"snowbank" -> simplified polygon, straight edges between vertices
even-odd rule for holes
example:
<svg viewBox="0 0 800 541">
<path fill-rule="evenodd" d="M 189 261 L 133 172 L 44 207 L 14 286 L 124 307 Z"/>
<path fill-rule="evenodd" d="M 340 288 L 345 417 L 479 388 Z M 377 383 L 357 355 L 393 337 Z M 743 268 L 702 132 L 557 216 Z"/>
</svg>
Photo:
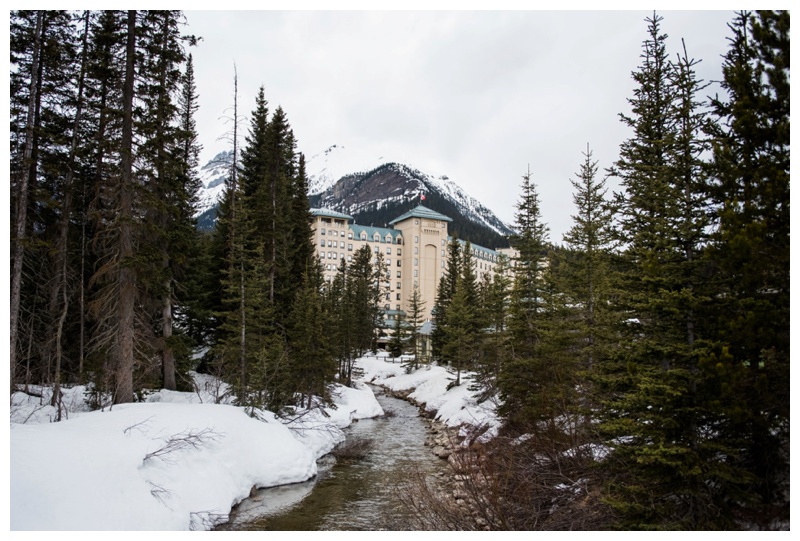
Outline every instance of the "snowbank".
<svg viewBox="0 0 800 541">
<path fill-rule="evenodd" d="M 436 412 L 436 419 L 451 427 L 464 425 L 489 427 L 483 439 L 495 436 L 500 425 L 496 412 L 495 404 L 489 401 L 479 404 L 476 397 L 478 393 L 469 390 L 473 374 L 468 372 L 461 372 L 461 385 L 446 389 L 456 379 L 456 375 L 443 367 L 427 365 L 407 374 L 404 367 L 398 362 L 392 362 L 387 355 L 379 354 L 373 357 L 365 357 L 358 360 L 356 365 L 364 371 L 363 380 L 399 392 L 410 392 L 407 396 L 425 407 L 427 411 Z"/>
<path fill-rule="evenodd" d="M 355 419 L 383 414 L 372 392 L 364 384 L 357 389 L 339 387 L 335 393 L 336 408 L 303 416 L 286 427 L 269 412 L 261 412 L 261 420 L 250 418 L 241 408 L 212 402 L 213 392 L 202 389 L 196 393 L 159 392 L 146 397 L 149 402 L 113 406 L 111 410 L 90 412 L 82 400 L 84 388 L 66 389 L 65 402 L 71 405 L 68 420 L 53 424 L 54 410 L 46 402 L 17 392 L 12 398 L 10 440 L 10 520 L 12 530 L 173 530 L 206 529 L 226 520 L 231 507 L 249 495 L 252 486 L 265 487 L 303 481 L 316 474 L 316 460 L 345 438 L 341 429 Z"/>
<path fill-rule="evenodd" d="M 176 530 L 207 529 L 226 521 L 232 506 L 248 496 L 252 487 L 265 487 L 305 481 L 316 474 L 316 461 L 346 437 L 342 429 L 355 420 L 384 414 L 370 389 L 363 383 L 356 383 L 355 388 L 336 386 L 333 396 L 336 407 L 295 412 L 290 421 L 278 421 L 271 412 L 259 412 L 260 420 L 249 417 L 242 409 L 226 403 L 230 401 L 227 386 L 209 377 L 195 374 L 196 392 L 186 393 L 163 390 L 149 394 L 143 403 L 118 405 L 104 411 L 90 411 L 85 401 L 86 387 L 64 389 L 65 420 L 54 424 L 55 410 L 48 404 L 48 389 L 34 389 L 41 398 L 16 392 L 11 399 L 10 459 L 10 520 L 12 530 Z M 397 391 L 410 391 L 409 397 L 437 414 L 438 419 L 450 426 L 489 425 L 488 438 L 499 425 L 490 403 L 478 404 L 474 392 L 469 391 L 470 374 L 464 373 L 460 387 L 446 388 L 456 378 L 443 367 L 426 366 L 407 375 L 402 365 L 382 356 L 357 360 L 364 373 L 363 379 Z"/>
</svg>

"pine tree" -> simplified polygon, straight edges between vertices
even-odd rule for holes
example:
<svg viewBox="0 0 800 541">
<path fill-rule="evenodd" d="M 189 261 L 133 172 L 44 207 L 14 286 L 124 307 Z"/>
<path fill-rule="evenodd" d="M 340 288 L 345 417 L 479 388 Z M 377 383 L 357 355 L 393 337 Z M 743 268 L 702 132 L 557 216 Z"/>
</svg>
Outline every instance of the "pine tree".
<svg viewBox="0 0 800 541">
<path fill-rule="evenodd" d="M 699 93 L 704 87 L 694 74 L 694 63 L 684 51 L 676 63 L 663 64 L 666 37 L 659 32 L 660 16 L 648 20 L 649 39 L 645 43 L 645 61 L 634 77 L 640 86 L 635 97 L 634 136 L 624 144 L 614 172 L 621 176 L 626 195 L 620 199 L 626 270 L 623 305 L 631 317 L 623 346 L 618 349 L 617 364 L 606 363 L 608 390 L 600 427 L 606 437 L 619 441 L 608 463 L 615 479 L 609 502 L 622 514 L 623 524 L 630 527 L 699 528 L 730 527 L 730 494 L 745 494 L 738 487 L 744 480 L 729 459 L 738 453 L 715 427 L 727 422 L 719 407 L 724 363 L 711 370 L 707 359 L 713 349 L 701 348 L 713 338 L 698 316 L 711 292 L 706 290 L 706 269 L 701 256 L 707 230 L 706 183 L 701 157 L 705 148 L 700 131 L 705 122 Z M 650 89 L 664 89 L 655 95 Z"/>
<path fill-rule="evenodd" d="M 193 202 L 199 181 L 192 177 L 191 167 L 196 167 L 198 150 L 191 116 L 197 108 L 194 81 L 179 94 L 184 103 L 177 101 L 183 76 L 180 70 L 186 59 L 183 43 L 186 38 L 180 35 L 181 13 L 177 11 L 147 11 L 142 16 L 142 35 L 139 46 L 143 62 L 137 92 L 149 114 L 137 120 L 137 131 L 144 139 L 138 150 L 140 164 L 139 169 L 145 180 L 148 214 L 146 221 L 148 244 L 139 249 L 140 257 L 148 257 L 150 268 L 141 278 L 147 290 L 152 292 L 152 305 L 154 324 L 161 331 L 156 347 L 160 351 L 162 384 L 167 389 L 176 389 L 176 376 L 173 327 L 177 285 L 180 281 L 196 239 Z M 193 78 L 193 70 L 188 74 Z"/>
<path fill-rule="evenodd" d="M 536 419 L 536 414 L 528 405 L 536 396 L 536 387 L 543 384 L 532 370 L 532 363 L 541 339 L 541 320 L 544 309 L 544 274 L 547 264 L 546 258 L 548 228 L 542 220 L 538 193 L 529 172 L 523 176 L 522 191 L 517 207 L 515 228 L 517 232 L 510 240 L 517 253 L 515 260 L 515 276 L 510 299 L 508 323 L 510 354 L 501 368 L 498 384 L 503 405 L 500 410 L 510 424 Z"/>
<path fill-rule="evenodd" d="M 317 396 L 329 402 L 327 387 L 332 380 L 336 368 L 332 346 L 327 334 L 329 319 L 325 313 L 320 291 L 321 283 L 321 272 L 313 272 L 310 274 L 304 273 L 301 280 L 302 285 L 297 294 L 293 310 L 289 318 L 289 335 L 291 347 L 291 367 L 294 391 L 301 396 L 301 406 L 312 407 L 312 397 Z"/>
<path fill-rule="evenodd" d="M 410 370 L 416 370 L 419 366 L 421 359 L 420 328 L 423 323 L 423 316 L 425 309 L 425 301 L 422 300 L 419 289 L 416 285 L 412 290 L 408 303 L 408 311 L 404 319 L 404 321 L 408 329 L 408 346 L 410 351 L 413 356 L 409 366 Z"/>
<path fill-rule="evenodd" d="M 85 58 L 86 46 L 82 46 L 77 16 L 65 11 L 11 11 L 10 40 L 11 63 L 11 208 L 12 212 L 11 349 L 10 365 L 12 386 L 16 381 L 15 375 L 22 343 L 28 344 L 24 351 L 26 380 L 32 377 L 55 385 L 54 402 L 59 396 L 58 387 L 65 360 L 74 355 L 63 353 L 70 343 L 64 341 L 73 292 L 68 283 L 75 271 L 68 256 L 75 189 L 77 143 L 81 125 L 80 114 L 83 91 L 81 54 Z M 20 327 L 20 309 L 27 315 Z"/>
<path fill-rule="evenodd" d="M 611 311 L 614 298 L 614 283 L 612 275 L 611 252 L 614 246 L 613 229 L 613 210 L 606 198 L 605 179 L 597 179 L 597 163 L 594 159 L 588 143 L 584 161 L 576 174 L 577 180 L 570 180 L 574 190 L 573 201 L 577 209 L 577 214 L 572 216 L 574 224 L 564 236 L 564 240 L 572 252 L 572 257 L 562 262 L 563 268 L 560 273 L 566 281 L 561 286 L 578 310 L 577 316 L 581 329 L 579 338 L 582 362 L 585 370 L 591 371 L 598 360 L 606 356 L 613 339 L 612 335 L 615 316 Z"/>
<path fill-rule="evenodd" d="M 455 292 L 458 277 L 461 273 L 461 265 L 462 261 L 460 244 L 456 235 L 453 235 L 448 244 L 446 273 L 441 277 L 438 287 L 434 306 L 432 310 L 433 328 L 431 339 L 434 360 L 447 364 L 449 360 L 444 353 L 445 345 L 444 329 L 447 321 L 447 310 Z"/>
<path fill-rule="evenodd" d="M 405 318 L 403 314 L 399 312 L 395 315 L 392 331 L 392 335 L 387 347 L 388 351 L 392 355 L 393 359 L 396 359 L 402 355 L 408 339 L 408 327 L 405 322 Z M 407 371 L 411 371 L 412 364 L 408 363 L 406 366 Z"/>
<path fill-rule="evenodd" d="M 722 86 L 727 95 L 712 101 L 715 123 L 711 125 L 713 159 L 710 169 L 714 182 L 709 193 L 717 210 L 711 257 L 718 270 L 715 279 L 719 292 L 714 298 L 720 344 L 715 355 L 709 355 L 708 363 L 723 363 L 733 373 L 744 372 L 725 387 L 731 390 L 728 436 L 744 448 L 741 464 L 755 476 L 754 490 L 766 504 L 775 500 L 778 490 L 774 481 L 788 465 L 780 450 L 784 442 L 788 441 L 790 336 L 789 331 L 789 182 L 790 150 L 789 11 L 766 11 L 755 13 L 739 12 L 731 24 L 730 48 L 724 58 Z"/>
<path fill-rule="evenodd" d="M 497 385 L 497 380 L 509 348 L 506 327 L 508 315 L 508 305 L 511 286 L 511 281 L 508 270 L 509 266 L 508 258 L 502 254 L 495 268 L 494 278 L 490 278 L 488 273 L 479 290 L 479 304 L 483 309 L 487 326 L 480 356 L 475 368 L 476 374 L 473 390 L 482 392 L 478 398 L 479 403 L 494 398 L 498 392 Z"/>
<path fill-rule="evenodd" d="M 446 316 L 443 327 L 443 337 L 442 356 L 452 366 L 456 369 L 457 377 L 455 385 L 461 385 L 461 371 L 474 369 L 480 355 L 482 343 L 482 334 L 485 327 L 483 323 L 478 305 L 478 294 L 471 243 L 466 241 L 461 251 L 460 273 L 456 282 L 455 291 L 446 311 Z"/>
</svg>

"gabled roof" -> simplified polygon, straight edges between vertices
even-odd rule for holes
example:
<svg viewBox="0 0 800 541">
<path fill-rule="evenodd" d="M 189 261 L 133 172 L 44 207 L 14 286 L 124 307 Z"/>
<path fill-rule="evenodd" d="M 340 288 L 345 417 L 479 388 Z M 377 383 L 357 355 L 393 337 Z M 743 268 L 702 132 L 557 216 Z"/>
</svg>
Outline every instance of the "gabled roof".
<svg viewBox="0 0 800 541">
<path fill-rule="evenodd" d="M 369 226 L 364 226 L 356 224 L 351 224 L 350 228 L 353 232 L 355 238 L 359 240 L 361 232 L 366 232 L 367 236 L 367 241 L 374 242 L 373 238 L 376 232 L 380 235 L 380 241 L 385 242 L 386 235 L 390 235 L 394 240 L 402 236 L 402 232 L 398 230 L 394 229 Z"/>
<path fill-rule="evenodd" d="M 418 206 L 390 222 L 389 225 L 393 225 L 410 218 L 418 218 L 431 219 L 449 222 L 452 222 L 452 219 L 444 215 L 430 209 L 422 205 L 418 205 Z"/>
<path fill-rule="evenodd" d="M 330 209 L 322 208 L 311 208 L 310 212 L 312 216 L 320 216 L 336 218 L 340 219 L 344 219 L 352 221 L 353 217 Z"/>
</svg>

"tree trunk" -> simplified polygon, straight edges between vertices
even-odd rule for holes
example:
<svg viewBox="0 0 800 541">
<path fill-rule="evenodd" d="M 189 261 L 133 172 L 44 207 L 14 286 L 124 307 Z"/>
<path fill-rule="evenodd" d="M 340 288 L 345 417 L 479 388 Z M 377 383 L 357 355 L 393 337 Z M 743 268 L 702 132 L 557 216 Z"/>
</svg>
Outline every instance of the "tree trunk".
<svg viewBox="0 0 800 541">
<path fill-rule="evenodd" d="M 81 68 L 79 76 L 77 101 L 69 159 L 69 165 L 64 183 L 65 198 L 61 211 L 61 217 L 59 225 L 59 235 L 55 251 L 55 279 L 53 283 L 53 291 L 51 295 L 51 314 L 56 312 L 59 293 L 61 297 L 61 310 L 54 333 L 54 383 L 53 400 L 51 405 L 58 406 L 57 421 L 61 421 L 60 396 L 60 381 L 61 363 L 63 351 L 62 342 L 64 324 L 66 320 L 69 306 L 69 297 L 67 291 L 67 250 L 70 219 L 72 212 L 74 168 L 78 142 L 78 135 L 81 118 L 89 25 L 89 10 L 85 14 Z"/>
<path fill-rule="evenodd" d="M 133 254 L 133 161 L 132 151 L 134 76 L 136 10 L 128 10 L 128 30 L 126 52 L 126 71 L 123 92 L 123 116 L 121 162 L 119 232 L 119 280 L 118 325 L 115 376 L 115 390 L 114 403 L 133 402 L 134 333 L 135 317 L 136 274 L 131 265 Z"/>
<path fill-rule="evenodd" d="M 36 101 L 36 90 L 37 86 L 36 77 L 40 53 L 43 15 L 40 10 L 37 14 L 31 69 L 31 79 L 29 89 L 28 115 L 26 121 L 25 144 L 22 167 L 22 177 L 20 181 L 15 224 L 15 231 L 11 287 L 10 310 L 10 384 L 12 390 L 15 382 L 15 374 L 19 319 L 22 273 L 26 230 L 29 180 L 32 165 L 31 161 L 33 145 L 34 127 L 34 112 Z"/>
<path fill-rule="evenodd" d="M 170 339 L 173 333 L 173 322 L 171 296 L 169 293 L 171 285 L 171 279 L 167 279 L 165 286 L 166 293 L 163 300 L 162 311 L 162 335 L 163 339 L 162 362 L 163 388 L 171 390 L 176 390 L 176 375 L 174 353 L 170 343 Z"/>
</svg>

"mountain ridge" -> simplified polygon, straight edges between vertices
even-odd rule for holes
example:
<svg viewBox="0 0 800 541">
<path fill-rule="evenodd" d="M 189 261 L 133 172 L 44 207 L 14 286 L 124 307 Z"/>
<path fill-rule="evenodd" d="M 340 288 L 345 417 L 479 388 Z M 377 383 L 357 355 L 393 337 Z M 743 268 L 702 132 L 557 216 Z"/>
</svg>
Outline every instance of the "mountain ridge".
<svg viewBox="0 0 800 541">
<path fill-rule="evenodd" d="M 333 145 L 324 151 L 313 156 L 307 162 L 309 182 L 309 201 L 312 207 L 321 207 L 351 215 L 357 224 L 387 226 L 390 221 L 420 203 L 421 197 L 425 197 L 424 205 L 452 218 L 450 232 L 462 239 L 490 248 L 508 247 L 507 237 L 514 231 L 492 212 L 445 175 L 436 176 L 399 162 L 382 162 L 383 157 L 348 156 L 341 145 Z M 220 152 L 200 170 L 202 187 L 198 196 L 200 202 L 197 213 L 198 227 L 205 230 L 213 229 L 217 204 L 222 195 L 231 162 L 232 152 Z M 358 164 L 369 165 L 362 168 Z"/>
</svg>

